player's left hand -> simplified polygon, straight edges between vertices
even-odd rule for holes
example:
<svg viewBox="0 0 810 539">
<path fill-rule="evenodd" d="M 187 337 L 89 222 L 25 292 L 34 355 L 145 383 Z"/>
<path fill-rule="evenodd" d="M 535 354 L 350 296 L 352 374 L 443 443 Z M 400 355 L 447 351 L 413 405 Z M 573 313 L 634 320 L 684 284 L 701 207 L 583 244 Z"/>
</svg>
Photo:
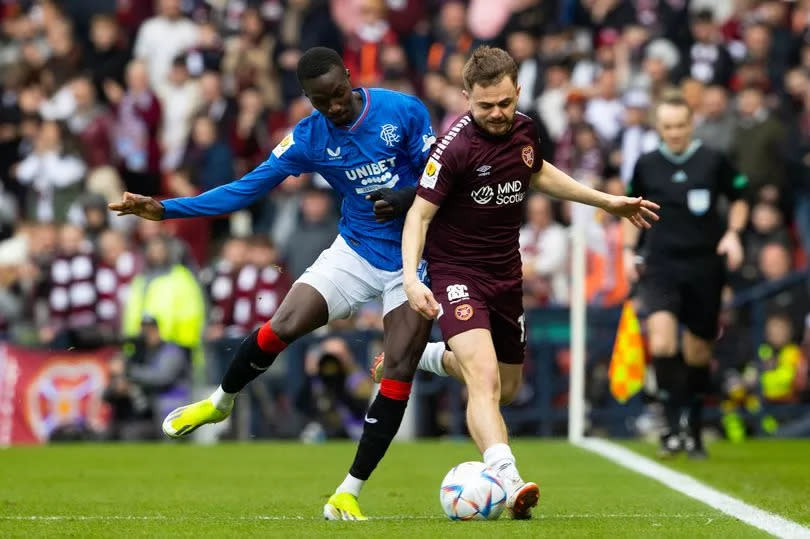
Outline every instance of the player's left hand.
<svg viewBox="0 0 810 539">
<path fill-rule="evenodd" d="M 415 194 L 415 189 L 402 189 L 396 190 L 389 188 L 382 188 L 367 195 L 365 199 L 374 202 L 373 209 L 377 223 L 386 222 L 402 216 L 406 213 L 413 201 Z"/>
<path fill-rule="evenodd" d="M 659 217 L 656 211 L 660 209 L 659 205 L 651 201 L 638 197 L 612 196 L 604 209 L 612 215 L 629 219 L 635 227 L 643 229 L 652 227 L 650 221 L 658 221 Z"/>
<path fill-rule="evenodd" d="M 743 249 L 739 234 L 733 231 L 727 231 L 718 244 L 717 253 L 726 257 L 727 266 L 730 271 L 734 271 L 738 269 L 742 263 L 743 259 Z"/>
</svg>

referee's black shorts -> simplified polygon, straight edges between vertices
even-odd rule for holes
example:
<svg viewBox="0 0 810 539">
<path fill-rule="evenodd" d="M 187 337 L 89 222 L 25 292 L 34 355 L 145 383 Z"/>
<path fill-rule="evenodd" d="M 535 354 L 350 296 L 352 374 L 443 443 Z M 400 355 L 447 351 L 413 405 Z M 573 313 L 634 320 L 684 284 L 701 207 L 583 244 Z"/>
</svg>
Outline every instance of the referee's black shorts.
<svg viewBox="0 0 810 539">
<path fill-rule="evenodd" d="M 725 262 L 721 256 L 711 253 L 698 256 L 680 257 L 646 257 L 644 269 L 639 280 L 636 299 L 639 303 L 639 311 L 647 315 L 660 311 L 667 311 L 673 313 L 681 323 L 694 335 L 703 339 L 713 341 L 717 338 L 722 291 L 726 278 Z"/>
</svg>

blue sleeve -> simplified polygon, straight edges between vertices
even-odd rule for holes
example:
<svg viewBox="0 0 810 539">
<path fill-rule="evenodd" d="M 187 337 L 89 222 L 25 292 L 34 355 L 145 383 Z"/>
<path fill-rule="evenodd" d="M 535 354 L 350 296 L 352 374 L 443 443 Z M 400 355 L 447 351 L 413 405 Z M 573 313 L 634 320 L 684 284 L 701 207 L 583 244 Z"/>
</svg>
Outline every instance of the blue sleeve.
<svg viewBox="0 0 810 539">
<path fill-rule="evenodd" d="M 422 174 L 430 149 L 436 139 L 431 125 L 430 116 L 427 109 L 423 103 L 417 98 L 409 96 L 407 109 L 408 115 L 407 121 L 408 129 L 407 131 L 408 135 L 407 146 L 411 164 L 417 177 Z"/>
<path fill-rule="evenodd" d="M 294 131 L 285 137 L 275 148 L 268 159 L 240 179 L 210 190 L 193 197 L 187 197 L 164 200 L 164 219 L 201 216 L 215 216 L 231 213 L 250 205 L 265 193 L 274 188 L 289 176 L 296 176 L 304 172 L 309 172 L 311 168 L 306 153 L 307 137 L 304 129 L 299 124 Z"/>
</svg>

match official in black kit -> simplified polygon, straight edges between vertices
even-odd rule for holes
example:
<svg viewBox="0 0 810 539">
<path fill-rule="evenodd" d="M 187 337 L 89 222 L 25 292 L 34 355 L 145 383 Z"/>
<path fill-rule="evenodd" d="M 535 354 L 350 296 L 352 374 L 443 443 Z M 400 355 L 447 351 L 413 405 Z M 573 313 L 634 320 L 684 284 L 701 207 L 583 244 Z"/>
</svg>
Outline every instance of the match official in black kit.
<svg viewBox="0 0 810 539">
<path fill-rule="evenodd" d="M 709 366 L 714 342 L 717 336 L 721 296 L 727 270 L 736 270 L 744 259 L 740 236 L 747 222 L 749 206 L 745 199 L 748 180 L 733 167 L 724 155 L 707 147 L 692 137 L 693 113 L 681 96 L 671 96 L 660 103 L 656 110 L 656 127 L 662 141 L 660 148 L 639 157 L 629 187 L 629 195 L 657 201 L 660 205 L 660 221 L 640 238 L 638 230 L 627 222 L 624 226 L 625 267 L 631 282 L 638 280 L 636 299 L 641 310 L 648 313 L 647 324 L 650 351 L 655 369 L 659 397 L 665 408 L 667 427 L 661 438 L 660 456 L 667 457 L 685 449 L 692 458 L 706 458 L 701 435 L 703 400 L 711 388 Z M 722 196 L 728 200 L 728 216 L 721 215 L 717 202 Z"/>
</svg>

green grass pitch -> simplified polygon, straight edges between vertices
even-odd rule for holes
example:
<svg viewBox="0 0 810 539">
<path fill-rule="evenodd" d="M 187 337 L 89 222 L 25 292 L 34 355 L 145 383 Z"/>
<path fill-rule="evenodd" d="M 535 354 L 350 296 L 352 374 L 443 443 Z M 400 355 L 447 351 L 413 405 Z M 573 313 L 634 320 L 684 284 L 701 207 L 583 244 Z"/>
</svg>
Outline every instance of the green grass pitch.
<svg viewBox="0 0 810 539">
<path fill-rule="evenodd" d="M 762 537 L 766 534 L 652 481 L 564 442 L 519 440 L 513 445 L 523 477 L 539 482 L 542 496 L 533 521 L 517 522 L 504 517 L 494 522 L 451 522 L 444 517 L 438 501 L 438 484 L 448 469 L 462 461 L 480 459 L 471 442 L 426 442 L 394 444 L 360 498 L 370 522 L 324 522 L 321 517 L 321 506 L 346 473 L 355 449 L 352 443 L 332 443 L 311 446 L 292 443 L 224 444 L 204 447 L 185 444 L 70 445 L 0 450 L 0 537 L 64 536 L 75 537 L 185 536 L 384 537 L 604 537 Z M 697 463 L 678 460 L 671 465 L 746 501 L 806 524 L 810 523 L 810 442 L 783 442 L 771 441 L 733 446 L 719 443 L 711 446 L 712 461 Z M 633 445 L 640 453 L 652 452 L 651 446 Z"/>
</svg>

